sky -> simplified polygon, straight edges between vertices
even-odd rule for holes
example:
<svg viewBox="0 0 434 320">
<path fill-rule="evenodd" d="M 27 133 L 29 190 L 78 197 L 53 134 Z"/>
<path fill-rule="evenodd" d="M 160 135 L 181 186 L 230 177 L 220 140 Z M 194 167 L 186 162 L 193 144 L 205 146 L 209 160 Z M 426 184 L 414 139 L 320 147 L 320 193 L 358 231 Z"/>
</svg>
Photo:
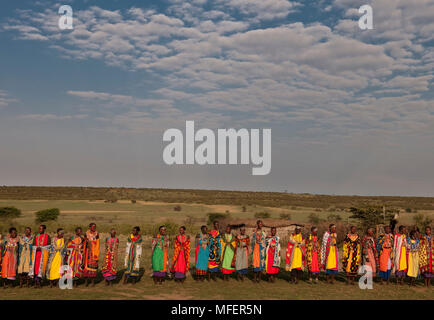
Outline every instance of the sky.
<svg viewBox="0 0 434 320">
<path fill-rule="evenodd" d="M 66 0 L 62 1 L 6 0 L 0 2 L 0 185 L 147 187 L 245 190 L 327 194 L 433 196 L 434 186 L 434 0 L 318 0 L 300 1 L 278 0 Z M 272 129 L 271 172 L 264 176 L 251 176 L 251 165 L 209 165 L 167 166 L 163 160 L 163 132 L 171 127 L 185 130 L 186 120 L 194 120 L 196 128 Z M 360 30 L 358 7 L 367 3 L 373 7 L 373 30 Z M 61 30 L 58 25 L 60 6 L 66 4 L 73 8 L 73 30 Z"/>
</svg>

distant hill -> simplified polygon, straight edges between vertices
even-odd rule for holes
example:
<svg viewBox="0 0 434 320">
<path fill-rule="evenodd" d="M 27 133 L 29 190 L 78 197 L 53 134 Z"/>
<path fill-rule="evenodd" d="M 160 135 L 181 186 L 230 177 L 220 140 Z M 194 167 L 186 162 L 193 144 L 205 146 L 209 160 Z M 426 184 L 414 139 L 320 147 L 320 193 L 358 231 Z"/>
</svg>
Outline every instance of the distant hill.
<svg viewBox="0 0 434 320">
<path fill-rule="evenodd" d="M 419 210 L 434 210 L 434 197 L 375 196 L 347 196 L 281 193 L 275 192 L 254 192 L 207 190 L 169 189 L 110 188 L 88 187 L 14 187 L 2 186 L 0 190 L 0 199 L 29 200 L 34 199 L 57 200 L 102 200 L 115 198 L 121 200 L 158 201 L 172 203 L 195 203 L 249 206 L 256 205 L 274 207 L 290 207 L 294 206 L 318 208 L 329 208 L 346 209 L 350 207 L 379 206 L 385 205 L 389 207 L 408 208 Z"/>
</svg>

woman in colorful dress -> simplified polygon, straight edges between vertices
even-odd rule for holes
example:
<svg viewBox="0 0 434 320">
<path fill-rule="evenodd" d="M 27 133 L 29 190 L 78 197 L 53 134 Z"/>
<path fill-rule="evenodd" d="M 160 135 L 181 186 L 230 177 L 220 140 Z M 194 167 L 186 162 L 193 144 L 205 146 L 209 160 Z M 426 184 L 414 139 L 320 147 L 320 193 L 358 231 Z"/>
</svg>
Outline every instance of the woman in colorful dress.
<svg viewBox="0 0 434 320">
<path fill-rule="evenodd" d="M 9 233 L 4 241 L 3 246 L 3 259 L 2 264 L 1 275 L 3 279 L 3 285 L 6 289 L 9 285 L 13 285 L 13 281 L 16 281 L 18 260 L 19 242 L 20 238 L 18 236 L 16 228 L 13 227 L 9 229 Z"/>
<path fill-rule="evenodd" d="M 221 249 L 223 240 L 219 230 L 219 222 L 214 220 L 213 224 L 213 228 L 209 234 L 208 245 L 209 249 L 208 270 L 208 282 L 212 278 L 215 282 L 217 279 L 217 275 L 220 270 L 221 256 L 222 251 Z"/>
<path fill-rule="evenodd" d="M 305 240 L 302 235 L 301 231 L 301 227 L 297 225 L 295 228 L 295 232 L 290 235 L 287 246 L 286 261 L 286 270 L 291 272 L 291 276 L 293 284 L 297 284 L 303 275 L 304 267 L 306 263 L 305 256 Z"/>
<path fill-rule="evenodd" d="M 431 227 L 427 226 L 425 229 L 425 235 L 421 239 L 419 247 L 420 269 L 422 275 L 424 276 L 425 286 L 429 288 L 431 283 L 431 279 L 433 276 L 433 266 L 434 254 L 433 250 L 434 244 L 434 238 L 431 233 Z"/>
<path fill-rule="evenodd" d="M 391 231 L 391 226 L 385 226 L 384 229 L 385 233 L 380 235 L 377 242 L 377 250 L 379 257 L 379 275 L 381 280 L 380 284 L 383 284 L 385 280 L 389 284 L 390 275 L 392 267 L 393 251 L 393 245 L 394 239 L 393 235 Z"/>
<path fill-rule="evenodd" d="M 321 253 L 321 264 L 322 268 L 326 271 L 326 278 L 327 282 L 333 284 L 335 276 L 338 272 L 338 257 L 337 242 L 336 225 L 332 224 L 329 227 L 329 231 L 326 231 L 324 235 L 322 240 Z"/>
<path fill-rule="evenodd" d="M 195 246 L 196 244 L 195 257 L 195 270 L 196 280 L 204 281 L 208 269 L 209 249 L 208 243 L 209 235 L 207 230 L 207 226 L 201 226 L 201 234 L 196 235 L 196 241 Z"/>
<path fill-rule="evenodd" d="M 125 261 L 124 263 L 126 268 L 124 280 L 124 284 L 128 283 L 128 279 L 132 279 L 134 285 L 140 277 L 140 263 L 142 252 L 142 239 L 140 233 L 140 227 L 136 225 L 133 229 L 131 234 L 127 240 Z"/>
<path fill-rule="evenodd" d="M 408 263 L 408 265 L 407 276 L 410 277 L 410 285 L 414 286 L 415 284 L 416 278 L 418 277 L 419 273 L 419 241 L 420 241 L 417 237 L 417 233 L 414 229 L 410 232 L 410 236 L 407 240 L 408 258 L 407 257 Z"/>
<path fill-rule="evenodd" d="M 97 275 L 99 259 L 100 245 L 100 239 L 99 234 L 96 229 L 97 228 L 95 223 L 89 223 L 89 230 L 86 232 L 85 237 L 84 255 L 83 259 L 84 265 L 83 274 L 86 279 L 86 287 L 92 282 L 92 286 L 95 286 L 95 280 Z"/>
<path fill-rule="evenodd" d="M 254 277 L 253 281 L 259 283 L 261 279 L 262 273 L 265 269 L 266 261 L 266 233 L 263 229 L 263 222 L 260 220 L 258 220 L 256 229 L 253 232 L 251 244 L 252 246 L 251 253 L 252 251 L 252 261 L 253 273 Z"/>
<path fill-rule="evenodd" d="M 0 232 L 0 279 L 1 277 L 1 268 L 2 264 L 3 252 L 3 242 L 4 242 L 2 234 Z"/>
<path fill-rule="evenodd" d="M 168 258 L 169 238 L 166 234 L 166 227 L 160 225 L 159 230 L 159 234 L 154 237 L 152 241 L 152 266 L 154 283 L 157 284 L 157 283 L 161 285 L 165 278 L 167 274 L 168 264 Z"/>
<path fill-rule="evenodd" d="M 65 246 L 64 231 L 62 228 L 57 229 L 57 235 L 53 239 L 51 247 L 50 252 L 49 258 L 47 266 L 47 279 L 50 280 L 50 288 L 54 287 L 55 283 L 59 280 L 63 273 L 62 269 L 61 269 L 64 263 L 64 258 L 66 254 Z"/>
<path fill-rule="evenodd" d="M 75 235 L 71 237 L 67 244 L 67 263 L 71 270 L 68 276 L 72 278 L 74 283 L 74 287 L 77 287 L 79 279 L 83 277 L 83 259 L 85 240 L 82 234 L 82 230 L 79 226 L 75 230 Z"/>
<path fill-rule="evenodd" d="M 179 233 L 174 240 L 174 253 L 172 261 L 172 268 L 171 270 L 174 275 L 175 281 L 183 283 L 186 278 L 187 272 L 189 272 L 190 244 L 190 236 L 185 234 L 186 229 L 184 225 L 179 228 Z"/>
<path fill-rule="evenodd" d="M 30 271 L 32 260 L 32 252 L 33 236 L 30 227 L 26 227 L 25 230 L 24 235 L 20 237 L 19 246 L 19 259 L 18 270 L 17 272 L 19 276 L 20 288 L 22 288 L 25 280 L 27 287 L 31 286 L 30 285 L 30 279 L 28 275 Z"/>
<path fill-rule="evenodd" d="M 223 236 L 222 247 L 222 259 L 221 263 L 223 278 L 224 281 L 229 281 L 230 275 L 234 273 L 235 269 L 235 253 L 236 241 L 234 236 L 231 231 L 231 226 L 228 225 Z"/>
<path fill-rule="evenodd" d="M 105 243 L 105 247 L 104 264 L 102 268 L 102 274 L 105 280 L 106 284 L 112 286 L 113 282 L 116 278 L 118 269 L 117 264 L 118 266 L 118 256 L 119 240 L 116 235 L 116 231 L 113 227 L 110 231 L 110 235 L 106 238 Z"/>
<path fill-rule="evenodd" d="M 276 276 L 279 272 L 280 264 L 281 260 L 280 253 L 281 249 L 280 242 L 280 237 L 276 235 L 277 231 L 276 227 L 272 227 L 270 231 L 271 231 L 271 235 L 267 236 L 266 241 L 266 273 L 268 276 L 268 281 L 275 283 Z"/>
<path fill-rule="evenodd" d="M 320 272 L 320 245 L 318 235 L 318 228 L 314 226 L 311 229 L 311 234 L 307 237 L 306 242 L 306 261 L 309 274 L 309 282 L 313 283 L 312 282 L 314 277 L 316 283 L 318 283 L 318 279 Z"/>
<path fill-rule="evenodd" d="M 249 253 L 250 239 L 248 235 L 246 235 L 246 230 L 244 226 L 240 228 L 240 234 L 236 238 L 236 250 L 235 267 L 237 275 L 237 280 L 244 281 L 244 276 L 248 274 L 249 258 Z"/>
<path fill-rule="evenodd" d="M 346 236 L 344 240 L 343 248 L 343 252 L 342 263 L 344 272 L 346 272 L 347 284 L 351 284 L 354 285 L 355 278 L 356 278 L 361 260 L 361 240 L 359 236 L 356 232 L 356 227 L 351 225 L 350 231 Z"/>
<path fill-rule="evenodd" d="M 393 254 L 393 263 L 392 274 L 394 271 L 396 278 L 396 283 L 404 284 L 404 279 L 407 273 L 407 244 L 406 227 L 401 225 L 398 230 L 398 233 L 394 234 Z"/>
<path fill-rule="evenodd" d="M 39 225 L 39 232 L 34 238 L 32 248 L 32 263 L 31 268 L 29 273 L 29 277 L 33 277 L 35 282 L 35 288 L 41 288 L 43 278 L 46 274 L 46 268 L 48 261 L 49 253 L 51 242 L 51 238 L 45 233 L 46 229 L 46 225 Z"/>
<path fill-rule="evenodd" d="M 374 229 L 369 227 L 362 241 L 363 264 L 365 266 L 369 266 L 370 268 L 370 273 L 368 268 L 367 270 L 372 277 L 375 277 L 377 271 L 378 261 L 378 255 L 374 237 Z"/>
</svg>

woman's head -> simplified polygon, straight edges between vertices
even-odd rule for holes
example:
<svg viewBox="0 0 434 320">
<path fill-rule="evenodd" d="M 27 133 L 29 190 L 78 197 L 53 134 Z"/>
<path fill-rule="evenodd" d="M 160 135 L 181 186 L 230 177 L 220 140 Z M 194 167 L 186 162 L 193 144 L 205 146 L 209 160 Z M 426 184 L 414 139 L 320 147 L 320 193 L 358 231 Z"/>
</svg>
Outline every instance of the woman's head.
<svg viewBox="0 0 434 320">
<path fill-rule="evenodd" d="M 140 228 L 139 226 L 135 226 L 134 228 L 133 226 L 132 232 L 134 236 L 137 236 L 140 232 Z"/>
<path fill-rule="evenodd" d="M 62 228 L 58 228 L 56 231 L 58 237 L 63 237 L 64 233 L 64 230 Z"/>
<path fill-rule="evenodd" d="M 159 228 L 159 232 L 161 235 L 165 235 L 166 233 L 166 227 L 164 226 L 160 226 Z"/>
<path fill-rule="evenodd" d="M 10 229 L 9 227 L 9 233 L 12 238 L 15 238 L 17 235 L 17 229 L 15 227 L 11 227 Z"/>
<path fill-rule="evenodd" d="M 179 233 L 181 234 L 185 234 L 186 228 L 185 226 L 181 226 L 179 229 Z"/>
</svg>

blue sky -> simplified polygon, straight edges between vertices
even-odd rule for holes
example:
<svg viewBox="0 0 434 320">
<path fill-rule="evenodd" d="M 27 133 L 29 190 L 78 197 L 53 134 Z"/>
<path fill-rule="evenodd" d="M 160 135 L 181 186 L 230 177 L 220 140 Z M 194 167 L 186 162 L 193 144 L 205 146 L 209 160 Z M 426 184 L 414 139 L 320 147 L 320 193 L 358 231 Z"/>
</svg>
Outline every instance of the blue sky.
<svg viewBox="0 0 434 320">
<path fill-rule="evenodd" d="M 299 1 L 277 0 L 166 0 L 162 1 L 102 0 L 28 1 L 1 1 L 0 8 L 0 177 L 3 185 L 67 185 L 199 188 L 302 192 L 333 194 L 432 195 L 434 176 L 434 104 L 433 100 L 434 34 L 434 0 L 333 0 Z M 250 176 L 250 166 L 166 166 L 162 159 L 164 129 L 183 128 L 186 120 L 195 120 L 197 128 L 272 128 L 272 172 L 267 176 Z M 362 31 L 358 27 L 358 7 L 370 3 L 374 14 L 374 29 Z M 70 4 L 74 11 L 74 30 L 60 30 L 58 8 L 63 4 Z"/>
</svg>

